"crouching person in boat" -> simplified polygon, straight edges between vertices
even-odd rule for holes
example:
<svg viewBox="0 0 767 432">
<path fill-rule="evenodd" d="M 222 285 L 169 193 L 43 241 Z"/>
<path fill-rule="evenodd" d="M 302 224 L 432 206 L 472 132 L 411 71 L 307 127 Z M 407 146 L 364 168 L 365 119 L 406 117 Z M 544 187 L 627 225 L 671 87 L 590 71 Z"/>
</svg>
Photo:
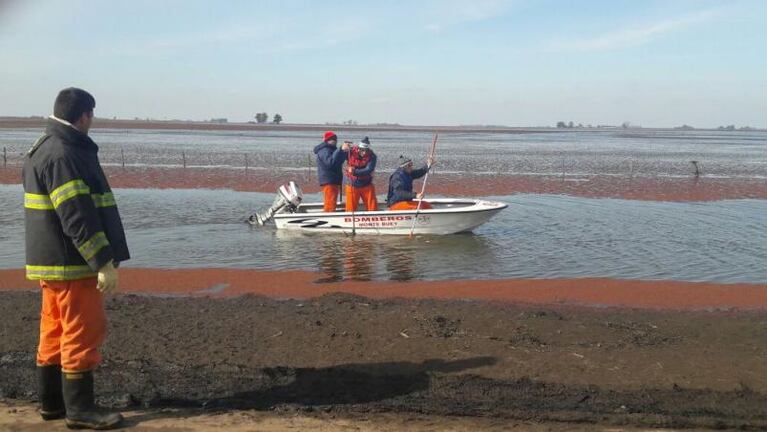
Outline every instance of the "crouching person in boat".
<svg viewBox="0 0 767 432">
<path fill-rule="evenodd" d="M 423 198 L 422 194 L 413 192 L 413 180 L 420 178 L 427 174 L 430 169 L 433 165 L 433 160 L 429 159 L 425 165 L 418 169 L 414 169 L 413 160 L 400 155 L 399 162 L 399 166 L 390 177 L 387 199 L 387 204 L 390 210 L 416 210 L 418 207 L 418 202 L 421 202 L 420 209 L 430 209 L 434 208 L 426 201 L 419 201 Z"/>
<path fill-rule="evenodd" d="M 323 199 L 324 203 L 323 208 L 323 212 L 335 212 L 340 190 L 343 180 L 343 163 L 347 160 L 349 147 L 349 143 L 345 141 L 341 148 L 337 148 L 337 135 L 331 131 L 324 132 L 323 141 L 313 149 L 316 155 L 317 163 L 318 180 L 323 191 Z"/>
<path fill-rule="evenodd" d="M 370 141 L 368 137 L 364 137 L 360 143 L 352 148 L 349 152 L 345 183 L 346 183 L 345 190 L 347 197 L 345 211 L 350 212 L 356 210 L 361 198 L 367 211 L 374 211 L 378 210 L 378 205 L 373 180 L 373 173 L 376 167 L 377 161 L 377 157 L 370 147 Z"/>
</svg>

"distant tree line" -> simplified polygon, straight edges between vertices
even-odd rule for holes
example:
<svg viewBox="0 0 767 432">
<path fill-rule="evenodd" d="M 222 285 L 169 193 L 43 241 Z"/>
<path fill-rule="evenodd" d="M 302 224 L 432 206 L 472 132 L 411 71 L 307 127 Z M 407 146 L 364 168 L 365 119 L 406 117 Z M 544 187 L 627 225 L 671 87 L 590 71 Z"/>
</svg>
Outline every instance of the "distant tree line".
<svg viewBox="0 0 767 432">
<path fill-rule="evenodd" d="M 260 124 L 267 123 L 269 119 L 269 115 L 265 112 L 260 112 L 262 113 L 257 113 L 255 116 L 256 122 Z M 283 117 L 278 113 L 277 113 L 273 116 L 272 123 L 276 124 L 280 124 L 283 120 Z"/>
<path fill-rule="evenodd" d="M 572 121 L 567 122 L 567 123 L 563 121 L 559 121 L 555 124 L 557 128 L 582 128 L 586 127 L 590 128 L 594 127 L 590 124 L 589 124 L 585 126 L 581 123 L 576 124 Z"/>
<path fill-rule="evenodd" d="M 744 131 L 753 130 L 756 129 L 749 126 L 743 126 L 737 129 L 735 125 L 728 125 L 726 126 L 720 126 L 716 129 L 718 130 L 725 131 L 732 131 L 739 130 Z"/>
<path fill-rule="evenodd" d="M 584 126 L 581 122 L 576 125 L 573 121 L 566 122 L 562 121 L 558 121 L 556 124 L 557 128 L 593 128 L 592 124 L 588 124 Z M 633 125 L 628 121 L 624 121 L 620 127 L 624 129 L 635 128 L 641 128 L 641 125 Z M 603 125 L 597 125 L 596 128 L 614 128 L 617 126 Z"/>
</svg>

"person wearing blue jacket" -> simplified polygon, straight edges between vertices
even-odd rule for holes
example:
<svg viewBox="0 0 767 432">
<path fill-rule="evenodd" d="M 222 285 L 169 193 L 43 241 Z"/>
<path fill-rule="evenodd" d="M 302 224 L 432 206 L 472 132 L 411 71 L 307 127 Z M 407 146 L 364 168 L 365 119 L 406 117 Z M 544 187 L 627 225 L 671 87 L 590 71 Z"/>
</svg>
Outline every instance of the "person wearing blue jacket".
<svg viewBox="0 0 767 432">
<path fill-rule="evenodd" d="M 349 143 L 345 142 L 339 149 L 337 146 L 337 135 L 332 131 L 325 131 L 323 138 L 323 142 L 316 146 L 313 150 L 316 156 L 318 177 L 319 183 L 323 191 L 323 212 L 332 212 L 336 211 L 336 207 L 343 179 L 343 164 L 348 159 Z"/>
<path fill-rule="evenodd" d="M 369 138 L 366 136 L 355 146 L 349 151 L 348 160 L 348 166 L 346 172 L 345 186 L 347 197 L 345 209 L 348 212 L 355 211 L 358 205 L 360 200 L 362 200 L 367 211 L 378 211 L 378 206 L 373 179 L 373 174 L 375 170 L 377 162 L 377 155 L 372 151 Z"/>
<path fill-rule="evenodd" d="M 421 201 L 423 197 L 420 193 L 416 194 L 413 190 L 413 180 L 420 178 L 426 175 L 433 164 L 433 160 L 429 160 L 426 165 L 418 169 L 414 169 L 412 159 L 400 155 L 399 166 L 390 177 L 389 182 L 389 188 L 387 198 L 387 204 L 390 210 L 416 210 L 420 200 L 420 209 L 431 209 L 432 207 L 427 201 Z"/>
</svg>

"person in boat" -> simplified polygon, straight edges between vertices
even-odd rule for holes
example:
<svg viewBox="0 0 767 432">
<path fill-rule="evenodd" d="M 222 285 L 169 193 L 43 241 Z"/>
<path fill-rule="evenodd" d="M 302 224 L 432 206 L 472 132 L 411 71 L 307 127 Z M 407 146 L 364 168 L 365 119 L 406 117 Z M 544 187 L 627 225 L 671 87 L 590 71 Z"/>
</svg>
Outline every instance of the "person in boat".
<svg viewBox="0 0 767 432">
<path fill-rule="evenodd" d="M 399 161 L 399 166 L 389 178 L 389 188 L 387 198 L 387 204 L 390 210 L 416 210 L 420 201 L 420 209 L 429 209 L 434 208 L 427 202 L 422 200 L 422 194 L 413 192 L 413 180 L 420 178 L 426 175 L 435 162 L 430 158 L 425 165 L 418 169 L 414 169 L 413 160 L 404 156 L 400 156 Z"/>
<path fill-rule="evenodd" d="M 313 149 L 316 156 L 317 164 L 318 180 L 323 192 L 323 212 L 335 212 L 340 190 L 343 180 L 343 163 L 348 159 L 349 142 L 344 142 L 340 148 L 337 147 L 337 135 L 332 131 L 325 131 L 322 142 Z"/>
<path fill-rule="evenodd" d="M 355 146 L 349 151 L 345 182 L 345 190 L 347 197 L 345 210 L 348 212 L 356 210 L 361 198 L 367 211 L 374 211 L 378 210 L 378 205 L 373 180 L 373 173 L 375 170 L 377 162 L 377 157 L 372 150 L 369 138 L 366 136 Z"/>
</svg>

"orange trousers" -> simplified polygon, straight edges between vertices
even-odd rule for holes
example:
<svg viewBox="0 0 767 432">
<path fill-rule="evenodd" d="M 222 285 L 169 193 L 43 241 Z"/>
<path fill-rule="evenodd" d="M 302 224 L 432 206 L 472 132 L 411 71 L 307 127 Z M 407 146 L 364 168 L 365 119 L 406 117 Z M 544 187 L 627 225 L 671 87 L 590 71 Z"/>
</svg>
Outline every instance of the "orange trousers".
<svg viewBox="0 0 767 432">
<path fill-rule="evenodd" d="M 389 208 L 389 210 L 414 210 L 418 209 L 418 202 L 414 200 L 409 201 L 401 201 L 396 203 Z M 421 204 L 420 209 L 424 210 L 433 209 L 432 205 L 426 201 L 422 201 Z"/>
<path fill-rule="evenodd" d="M 363 187 L 353 187 L 350 185 L 345 185 L 346 201 L 345 211 L 349 212 L 356 211 L 360 200 L 360 198 L 363 202 L 367 211 L 378 211 L 378 205 L 374 185 L 371 184 Z"/>
<path fill-rule="evenodd" d="M 340 185 L 326 184 L 322 185 L 323 193 L 323 212 L 335 212 L 340 190 Z"/>
<path fill-rule="evenodd" d="M 36 362 L 39 366 L 52 365 L 61 365 L 63 372 L 73 372 L 94 370 L 101 361 L 99 348 L 105 339 L 107 324 L 102 295 L 96 287 L 97 283 L 96 277 L 78 280 L 66 281 L 40 281 L 42 292 L 42 302 L 40 320 L 40 336 Z"/>
</svg>

